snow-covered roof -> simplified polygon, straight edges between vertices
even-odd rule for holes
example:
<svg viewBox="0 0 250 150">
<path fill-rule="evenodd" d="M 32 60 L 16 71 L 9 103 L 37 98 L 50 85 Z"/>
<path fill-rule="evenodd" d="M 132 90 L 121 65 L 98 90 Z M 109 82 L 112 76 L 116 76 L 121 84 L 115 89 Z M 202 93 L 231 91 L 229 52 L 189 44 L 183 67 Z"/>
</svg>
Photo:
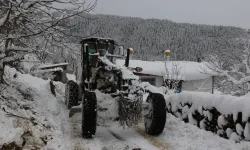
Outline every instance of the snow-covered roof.
<svg viewBox="0 0 250 150">
<path fill-rule="evenodd" d="M 69 63 L 61 63 L 57 64 L 50 64 L 37 67 L 40 69 L 46 69 L 58 67 L 63 66 L 69 65 Z"/>
<path fill-rule="evenodd" d="M 158 76 L 164 76 L 168 79 L 172 79 L 176 77 L 179 81 L 179 79 L 186 80 L 194 80 L 205 79 L 211 76 L 219 76 L 217 75 L 219 74 L 208 68 L 208 63 L 202 62 L 202 63 L 186 61 L 150 61 L 134 60 L 130 60 L 129 65 L 129 67 L 135 68 L 136 67 L 141 67 L 143 70 L 139 73 L 144 74 L 148 74 Z M 120 66 L 121 64 L 122 66 L 125 64 L 125 60 L 117 59 L 116 64 Z M 167 67 L 168 72 L 167 74 L 166 69 Z"/>
</svg>

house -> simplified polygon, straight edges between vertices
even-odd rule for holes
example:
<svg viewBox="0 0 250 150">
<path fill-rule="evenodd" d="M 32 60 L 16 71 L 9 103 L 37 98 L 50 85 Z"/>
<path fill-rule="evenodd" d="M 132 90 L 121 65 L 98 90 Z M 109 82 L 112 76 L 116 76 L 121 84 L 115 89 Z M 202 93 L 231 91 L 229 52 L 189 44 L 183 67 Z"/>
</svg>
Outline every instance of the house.
<svg viewBox="0 0 250 150">
<path fill-rule="evenodd" d="M 178 80 L 177 85 L 176 85 L 178 89 L 190 91 L 204 91 L 213 93 L 214 77 L 218 76 L 218 73 L 215 72 L 209 68 L 207 63 L 203 62 L 178 61 L 148 61 L 134 60 L 130 60 L 129 65 L 129 67 L 135 68 L 137 67 L 141 67 L 143 71 L 139 72 L 134 72 L 134 74 L 139 76 L 142 81 L 148 82 L 153 85 L 159 87 L 164 85 L 169 87 L 172 88 L 173 84 L 177 82 Z M 125 60 L 121 60 L 120 59 L 116 60 L 116 65 L 123 65 L 125 64 Z"/>
</svg>

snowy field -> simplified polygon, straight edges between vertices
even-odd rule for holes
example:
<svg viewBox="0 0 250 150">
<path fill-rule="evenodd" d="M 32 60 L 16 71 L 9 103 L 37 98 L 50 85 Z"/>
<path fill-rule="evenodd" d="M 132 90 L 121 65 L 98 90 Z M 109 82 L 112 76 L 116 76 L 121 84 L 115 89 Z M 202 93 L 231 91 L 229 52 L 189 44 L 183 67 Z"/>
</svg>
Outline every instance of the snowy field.
<svg viewBox="0 0 250 150">
<path fill-rule="evenodd" d="M 81 137 L 81 118 L 80 113 L 75 114 L 72 118 L 69 118 L 69 112 L 64 103 L 64 85 L 60 82 L 55 83 L 56 87 L 56 97 L 50 93 L 49 82 L 29 75 L 24 75 L 17 72 L 13 69 L 7 67 L 8 81 L 13 84 L 13 88 L 9 87 L 4 93 L 0 100 L 1 104 L 0 115 L 1 119 L 0 126 L 0 147 L 5 143 L 16 141 L 17 144 L 24 145 L 24 148 L 29 149 L 35 148 L 47 150 L 119 150 L 130 150 L 134 149 L 149 150 L 229 150 L 246 150 L 250 149 L 250 142 L 244 142 L 236 143 L 231 140 L 224 139 L 215 134 L 208 132 L 188 123 L 187 124 L 172 115 L 168 114 L 164 132 L 158 137 L 147 136 L 144 132 L 143 125 L 133 129 L 124 129 L 117 124 L 119 123 L 109 121 L 103 122 L 102 118 L 99 118 L 97 130 L 95 138 L 87 140 Z M 33 99 L 27 99 L 17 91 L 13 91 L 18 86 L 24 86 L 30 92 Z M 97 92 L 98 101 L 107 100 L 113 100 L 107 95 Z M 13 115 L 6 115 L 6 111 Z M 17 102 L 17 105 L 11 105 Z M 25 106 L 29 108 L 26 111 Z M 28 132 L 30 136 L 26 136 Z"/>
</svg>

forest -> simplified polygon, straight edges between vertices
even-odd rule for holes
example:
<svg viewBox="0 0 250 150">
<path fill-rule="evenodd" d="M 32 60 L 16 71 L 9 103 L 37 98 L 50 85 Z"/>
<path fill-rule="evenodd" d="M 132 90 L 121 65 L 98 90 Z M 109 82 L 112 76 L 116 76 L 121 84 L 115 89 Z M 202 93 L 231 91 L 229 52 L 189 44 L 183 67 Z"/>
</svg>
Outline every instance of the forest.
<svg viewBox="0 0 250 150">
<path fill-rule="evenodd" d="M 163 52 L 167 49 L 171 50 L 172 54 L 172 59 L 177 60 L 197 61 L 197 59 L 206 60 L 207 57 L 212 54 L 224 55 L 224 53 L 229 53 L 233 51 L 242 52 L 246 42 L 244 39 L 248 39 L 249 33 L 245 30 L 240 28 L 227 26 L 218 26 L 202 25 L 183 23 L 176 23 L 169 20 L 149 19 L 145 19 L 129 17 L 123 17 L 108 15 L 94 15 L 85 13 L 80 17 L 75 17 L 69 20 L 68 23 L 73 25 L 67 30 L 74 35 L 71 41 L 80 41 L 81 37 L 95 36 L 102 37 L 109 37 L 115 39 L 126 47 L 133 47 L 135 51 L 134 58 L 144 60 L 164 60 Z"/>
</svg>

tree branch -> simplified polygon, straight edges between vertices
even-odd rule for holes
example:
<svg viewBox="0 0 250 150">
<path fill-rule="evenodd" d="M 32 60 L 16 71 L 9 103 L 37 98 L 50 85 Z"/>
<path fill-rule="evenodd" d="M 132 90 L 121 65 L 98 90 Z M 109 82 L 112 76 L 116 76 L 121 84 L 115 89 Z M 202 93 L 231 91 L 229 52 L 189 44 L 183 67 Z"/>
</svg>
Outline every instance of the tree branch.
<svg viewBox="0 0 250 150">
<path fill-rule="evenodd" d="M 5 16 L 0 19 L 0 29 L 3 25 L 4 26 L 8 19 L 9 19 L 12 7 L 12 5 L 13 4 L 9 3 L 9 7 L 8 11 Z"/>
</svg>

